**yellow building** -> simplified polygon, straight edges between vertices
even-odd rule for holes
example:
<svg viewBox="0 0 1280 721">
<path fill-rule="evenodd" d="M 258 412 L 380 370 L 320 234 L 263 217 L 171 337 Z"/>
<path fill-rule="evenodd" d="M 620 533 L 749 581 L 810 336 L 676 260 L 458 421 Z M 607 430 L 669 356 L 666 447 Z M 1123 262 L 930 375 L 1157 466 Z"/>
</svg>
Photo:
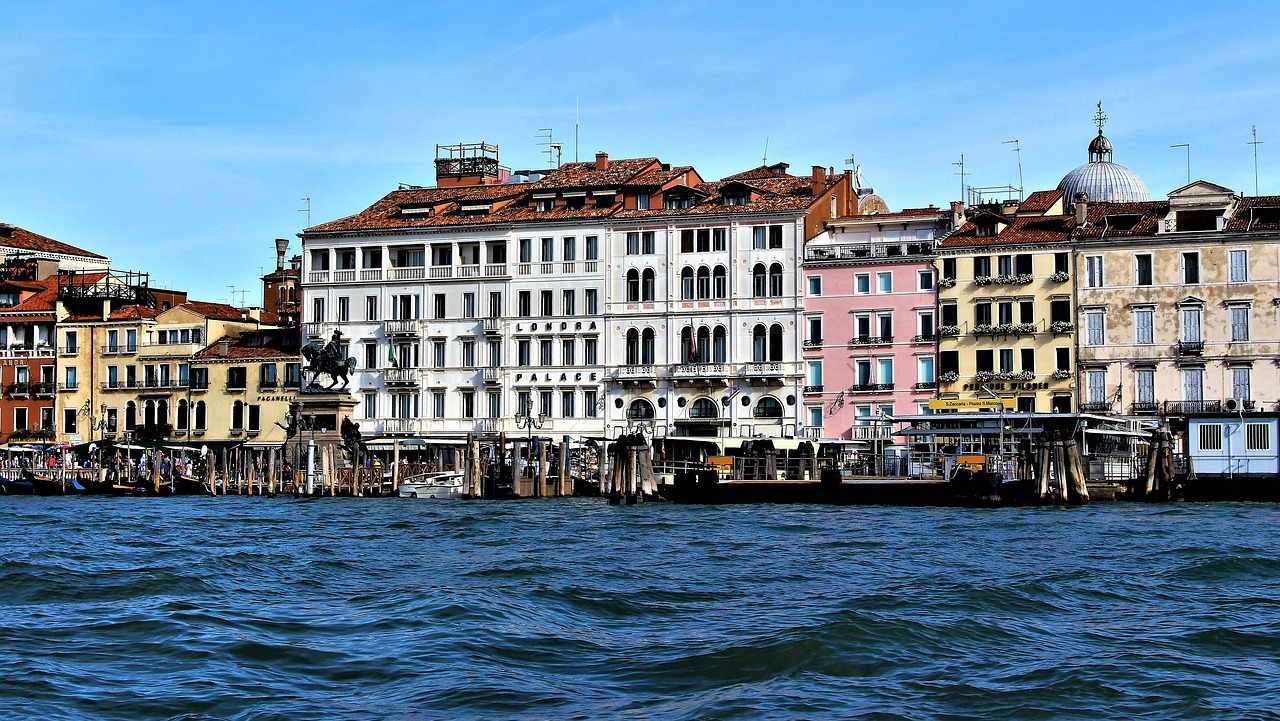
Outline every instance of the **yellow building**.
<svg viewBox="0 0 1280 721">
<path fill-rule="evenodd" d="M 1015 401 L 1018 412 L 1073 411 L 1073 317 L 1070 236 L 1074 218 L 1064 213 L 1062 190 L 1035 192 L 1022 202 L 982 208 L 940 244 L 938 251 L 939 385 L 941 398 L 991 398 L 992 394 Z"/>
<path fill-rule="evenodd" d="M 299 390 L 301 369 L 297 329 L 244 330 L 237 336 L 224 335 L 195 354 L 191 361 L 190 404 L 190 436 L 193 440 L 216 441 L 240 441 L 252 446 L 278 446 L 286 440 L 286 415 Z"/>
</svg>

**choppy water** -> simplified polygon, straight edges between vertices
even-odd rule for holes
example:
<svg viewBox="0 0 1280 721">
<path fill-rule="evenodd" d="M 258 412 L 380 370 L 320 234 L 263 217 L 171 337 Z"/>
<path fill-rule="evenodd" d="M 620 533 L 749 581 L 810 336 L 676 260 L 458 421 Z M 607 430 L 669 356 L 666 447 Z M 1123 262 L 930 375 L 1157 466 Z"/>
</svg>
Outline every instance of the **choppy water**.
<svg viewBox="0 0 1280 721">
<path fill-rule="evenodd" d="M 611 508 L 599 501 L 427 502 L 387 500 L 10 498 L 0 498 L 0 717 L 147 719 L 503 719 L 1274 718 L 1280 706 L 1280 509 L 1272 505 L 1096 505 L 1088 508 L 979 510 L 776 506 Z"/>
</svg>

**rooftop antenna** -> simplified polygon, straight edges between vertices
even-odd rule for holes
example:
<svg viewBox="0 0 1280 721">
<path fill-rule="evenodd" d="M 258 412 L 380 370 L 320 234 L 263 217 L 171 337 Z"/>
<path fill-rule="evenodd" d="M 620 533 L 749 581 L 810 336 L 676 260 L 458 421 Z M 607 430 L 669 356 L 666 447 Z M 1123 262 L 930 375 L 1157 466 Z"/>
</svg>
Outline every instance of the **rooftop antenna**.
<svg viewBox="0 0 1280 721">
<path fill-rule="evenodd" d="M 551 128 L 541 128 L 538 132 L 546 134 L 537 137 L 545 138 L 545 142 L 540 142 L 539 145 L 545 146 L 547 150 L 541 151 L 548 155 L 548 163 L 552 169 L 560 167 L 561 153 L 562 145 L 553 141 L 553 132 Z"/>
<path fill-rule="evenodd" d="M 764 150 L 764 154 L 762 158 L 762 165 L 767 167 L 768 163 L 767 162 L 767 155 L 769 140 L 767 135 Z"/>
<path fill-rule="evenodd" d="M 1015 140 L 1005 141 L 1001 144 L 1014 144 L 1014 149 L 1013 149 L 1017 156 L 1019 175 L 1019 184 L 1018 188 L 1019 194 L 1019 201 L 1023 200 L 1023 194 L 1024 190 L 1022 166 L 1021 161 L 1019 139 L 1013 139 Z"/>
<path fill-rule="evenodd" d="M 966 188 L 964 180 L 966 175 L 964 154 L 961 153 L 959 162 L 954 162 L 951 164 L 957 166 L 961 169 L 956 174 L 960 176 L 960 198 L 963 203 L 965 199 Z"/>
<path fill-rule="evenodd" d="M 862 179 L 860 167 L 856 162 L 856 154 L 852 153 L 851 154 L 850 158 L 844 160 L 844 164 L 853 168 L 854 172 L 854 190 L 862 190 Z"/>
<path fill-rule="evenodd" d="M 235 296 L 238 292 L 241 297 L 239 307 L 245 306 L 245 297 L 249 290 L 237 290 L 235 285 L 226 286 L 230 289 L 231 301 L 233 305 L 235 302 Z"/>
<path fill-rule="evenodd" d="M 307 227 L 311 227 L 311 200 L 309 196 L 304 196 L 301 200 L 305 203 L 306 207 L 303 209 L 299 209 L 298 212 L 305 212 L 307 215 Z"/>
<path fill-rule="evenodd" d="M 1253 155 L 1255 175 L 1255 196 L 1259 195 L 1258 182 L 1258 159 L 1257 146 L 1263 142 L 1257 140 L 1256 125 L 1252 125 L 1251 129 L 1253 140 L 1248 144 L 1253 146 Z"/>
<path fill-rule="evenodd" d="M 1187 177 L 1187 183 L 1189 184 L 1191 179 L 1190 160 L 1190 144 L 1186 143 L 1176 144 L 1169 146 L 1172 148 L 1177 148 L 1181 147 L 1186 149 Z"/>
<path fill-rule="evenodd" d="M 579 122 L 580 118 L 579 105 L 579 100 L 577 96 L 575 96 L 575 122 L 574 145 L 574 161 L 575 163 L 579 162 Z"/>
</svg>

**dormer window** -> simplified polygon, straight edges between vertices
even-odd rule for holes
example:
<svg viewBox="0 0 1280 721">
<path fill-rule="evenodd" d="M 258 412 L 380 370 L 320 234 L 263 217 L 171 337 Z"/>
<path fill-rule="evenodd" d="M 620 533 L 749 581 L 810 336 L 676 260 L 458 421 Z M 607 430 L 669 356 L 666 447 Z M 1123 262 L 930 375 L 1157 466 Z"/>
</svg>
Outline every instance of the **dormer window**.
<svg viewBox="0 0 1280 721">
<path fill-rule="evenodd" d="M 1113 231 L 1131 231 L 1143 217 L 1139 214 L 1116 214 L 1103 217 L 1103 221 L 1106 228 Z"/>
<path fill-rule="evenodd" d="M 555 206 L 555 202 L 554 198 L 544 198 L 536 200 L 536 210 L 539 212 L 549 212 L 553 210 Z"/>
<path fill-rule="evenodd" d="M 725 206 L 737 206 L 746 205 L 749 201 L 749 195 L 745 193 L 731 193 L 723 196 L 722 203 Z"/>
<path fill-rule="evenodd" d="M 692 199 L 687 196 L 671 196 L 669 195 L 664 198 L 664 209 L 686 209 L 692 207 Z"/>
<path fill-rule="evenodd" d="M 491 206 L 488 204 L 472 204 L 470 205 L 462 205 L 461 209 L 464 218 L 477 218 L 487 216 Z"/>
<path fill-rule="evenodd" d="M 586 193 L 584 191 L 580 192 L 564 193 L 562 197 L 565 199 L 565 210 L 579 210 L 583 209 L 585 205 Z"/>
<path fill-rule="evenodd" d="M 981 224 L 976 227 L 976 237 L 995 237 L 997 234 L 997 229 L 995 223 L 990 223 L 986 224 Z"/>
</svg>

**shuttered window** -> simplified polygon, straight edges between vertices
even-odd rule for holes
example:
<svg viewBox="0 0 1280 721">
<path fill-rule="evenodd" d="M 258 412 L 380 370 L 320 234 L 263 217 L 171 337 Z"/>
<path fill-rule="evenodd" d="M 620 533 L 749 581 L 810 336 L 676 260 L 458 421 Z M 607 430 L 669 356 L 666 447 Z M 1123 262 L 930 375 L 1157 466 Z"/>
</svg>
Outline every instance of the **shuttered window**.
<svg viewBox="0 0 1280 721">
<path fill-rule="evenodd" d="M 1246 423 L 1246 451 L 1271 451 L 1271 442 L 1270 425 L 1267 423 Z"/>
<path fill-rule="evenodd" d="M 1231 341 L 1245 341 L 1249 340 L 1249 308 L 1246 306 L 1236 306 L 1229 309 L 1230 318 L 1231 336 Z"/>
<path fill-rule="evenodd" d="M 1138 344 L 1153 344 L 1154 340 L 1153 333 L 1154 315 L 1154 311 L 1150 310 L 1137 310 L 1135 313 L 1135 342 Z"/>
<path fill-rule="evenodd" d="M 1203 401 L 1203 369 L 1182 369 L 1183 393 L 1183 400 L 1188 401 Z"/>
<path fill-rule="evenodd" d="M 1136 390 L 1135 395 L 1136 402 L 1145 403 L 1155 403 L 1154 384 L 1154 379 L 1155 371 L 1150 369 L 1137 369 L 1135 373 Z"/>
<path fill-rule="evenodd" d="M 1203 451 L 1222 451 L 1222 428 L 1221 424 L 1215 423 L 1206 423 L 1199 426 L 1199 449 Z"/>
<path fill-rule="evenodd" d="M 1104 321 L 1104 314 L 1099 311 L 1086 313 L 1086 344 L 1092 346 L 1099 346 L 1105 344 Z"/>
<path fill-rule="evenodd" d="M 1199 342 L 1202 340 L 1201 329 L 1201 311 L 1198 307 L 1194 309 L 1186 309 L 1182 311 L 1182 321 L 1183 335 L 1182 340 L 1185 342 Z"/>
<path fill-rule="evenodd" d="M 1229 253 L 1229 282 L 1244 282 L 1248 280 L 1247 257 L 1247 250 L 1231 250 Z"/>
<path fill-rule="evenodd" d="M 1251 369 L 1247 367 L 1231 368 L 1232 374 L 1232 393 L 1231 397 L 1242 400 L 1251 400 Z"/>
</svg>

